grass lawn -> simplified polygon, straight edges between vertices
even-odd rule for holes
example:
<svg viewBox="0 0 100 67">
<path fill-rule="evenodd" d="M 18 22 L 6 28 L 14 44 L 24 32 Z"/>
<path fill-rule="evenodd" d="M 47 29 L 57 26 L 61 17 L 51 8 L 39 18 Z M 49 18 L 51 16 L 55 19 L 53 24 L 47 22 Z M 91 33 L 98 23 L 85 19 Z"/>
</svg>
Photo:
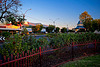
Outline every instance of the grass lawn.
<svg viewBox="0 0 100 67">
<path fill-rule="evenodd" d="M 100 67 L 100 55 L 97 55 L 88 57 L 85 58 L 80 60 L 74 61 L 73 62 L 71 61 L 62 65 L 58 66 L 61 67 Z"/>
</svg>

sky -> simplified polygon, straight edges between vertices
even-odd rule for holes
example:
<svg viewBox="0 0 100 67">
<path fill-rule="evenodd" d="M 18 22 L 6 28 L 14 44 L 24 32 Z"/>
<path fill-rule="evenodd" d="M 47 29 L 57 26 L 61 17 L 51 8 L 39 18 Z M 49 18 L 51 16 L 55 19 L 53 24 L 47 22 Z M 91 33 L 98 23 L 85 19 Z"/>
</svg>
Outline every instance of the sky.
<svg viewBox="0 0 100 67">
<path fill-rule="evenodd" d="M 91 15 L 93 19 L 100 19 L 100 0 L 20 0 L 22 4 L 22 6 L 20 8 L 20 14 L 25 13 L 25 18 L 26 18 L 28 22 L 36 23 L 40 23 L 48 25 L 51 24 L 49 25 L 54 25 L 53 21 L 55 21 L 55 25 L 57 28 L 57 26 L 61 28 L 63 27 L 67 27 L 67 24 L 70 29 L 73 28 L 75 28 L 77 25 L 78 20 L 79 22 L 79 15 L 85 11 L 89 12 L 87 13 Z M 32 10 L 29 10 L 30 9 Z"/>
</svg>

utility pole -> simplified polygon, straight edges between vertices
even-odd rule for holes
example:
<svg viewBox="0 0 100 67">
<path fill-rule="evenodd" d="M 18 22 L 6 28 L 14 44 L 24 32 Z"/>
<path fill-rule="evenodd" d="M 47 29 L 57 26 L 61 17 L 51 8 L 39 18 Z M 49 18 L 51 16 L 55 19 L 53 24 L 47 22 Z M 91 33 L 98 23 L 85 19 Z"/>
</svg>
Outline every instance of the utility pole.
<svg viewBox="0 0 100 67">
<path fill-rule="evenodd" d="M 23 17 L 23 21 L 24 23 L 25 15 L 27 12 L 28 11 L 33 9 L 29 9 L 25 11 L 25 12 L 24 14 L 21 10 Z M 21 25 L 21 23 L 19 24 Z M 21 28 L 21 26 L 19 27 Z"/>
<path fill-rule="evenodd" d="M 68 23 L 67 25 L 67 34 L 68 32 Z"/>
<path fill-rule="evenodd" d="M 55 22 L 60 19 L 58 18 L 54 20 L 50 19 L 48 20 L 51 20 L 53 23 L 55 27 L 53 31 L 57 28 L 56 27 Z"/>
</svg>

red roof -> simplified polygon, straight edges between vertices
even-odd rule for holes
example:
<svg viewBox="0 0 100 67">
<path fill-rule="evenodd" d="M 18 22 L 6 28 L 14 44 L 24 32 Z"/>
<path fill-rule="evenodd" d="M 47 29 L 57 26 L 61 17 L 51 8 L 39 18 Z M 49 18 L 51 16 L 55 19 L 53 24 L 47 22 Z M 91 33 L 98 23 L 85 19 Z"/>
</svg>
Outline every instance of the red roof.
<svg viewBox="0 0 100 67">
<path fill-rule="evenodd" d="M 5 24 L 8 25 L 13 25 L 11 23 L 9 24 Z"/>
<path fill-rule="evenodd" d="M 29 25 L 34 26 L 35 26 L 35 24 L 28 22 Z"/>
<path fill-rule="evenodd" d="M 0 26 L 0 28 L 6 28 L 6 26 Z"/>
</svg>

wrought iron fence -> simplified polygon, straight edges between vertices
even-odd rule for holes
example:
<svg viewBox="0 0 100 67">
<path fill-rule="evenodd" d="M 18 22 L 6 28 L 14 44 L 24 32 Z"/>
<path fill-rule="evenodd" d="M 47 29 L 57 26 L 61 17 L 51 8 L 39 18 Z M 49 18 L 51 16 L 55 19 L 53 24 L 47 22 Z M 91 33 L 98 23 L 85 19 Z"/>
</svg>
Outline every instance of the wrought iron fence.
<svg viewBox="0 0 100 67">
<path fill-rule="evenodd" d="M 55 67 L 69 61 L 72 61 L 76 58 L 83 56 L 87 56 L 91 54 L 93 54 L 100 53 L 100 41 L 96 42 L 96 39 L 95 41 L 83 43 L 78 43 L 74 42 L 69 46 L 65 45 L 64 47 L 59 47 L 55 49 L 52 48 L 55 48 L 51 46 L 49 47 L 44 47 L 42 50 L 40 46 L 38 50 L 37 48 L 35 52 L 34 50 L 29 51 L 29 49 L 26 54 L 23 50 L 22 54 L 17 53 L 17 56 L 15 56 L 11 54 L 10 58 L 6 58 L 6 56 L 4 56 L 3 60 L 0 60 L 0 67 Z"/>
</svg>

